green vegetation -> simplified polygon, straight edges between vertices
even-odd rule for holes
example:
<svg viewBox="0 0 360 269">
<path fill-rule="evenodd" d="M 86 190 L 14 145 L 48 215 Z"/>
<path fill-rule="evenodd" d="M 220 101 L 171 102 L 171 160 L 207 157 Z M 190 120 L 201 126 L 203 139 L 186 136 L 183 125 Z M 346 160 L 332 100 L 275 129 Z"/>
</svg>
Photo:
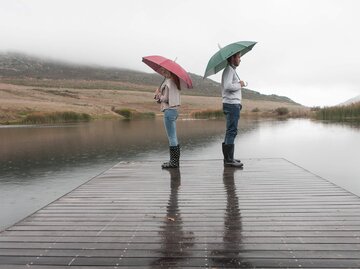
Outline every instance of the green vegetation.
<svg viewBox="0 0 360 269">
<path fill-rule="evenodd" d="M 276 111 L 277 115 L 282 116 L 288 115 L 289 113 L 289 109 L 285 107 L 280 107 L 276 109 L 275 108 L 275 113 Z"/>
<path fill-rule="evenodd" d="M 91 116 L 90 115 L 85 113 L 67 112 L 57 112 L 51 113 L 35 112 L 28 115 L 23 119 L 21 123 L 26 124 L 35 124 L 56 123 L 62 123 L 83 122 L 89 121 L 91 120 Z"/>
<path fill-rule="evenodd" d="M 56 90 L 40 89 L 35 88 L 31 90 L 35 91 L 42 92 L 55 95 L 66 97 L 72 97 L 70 98 L 80 99 L 80 97 L 76 93 L 69 90 L 64 90 L 58 89 Z"/>
<path fill-rule="evenodd" d="M 256 107 L 257 108 L 252 109 L 251 111 L 255 113 L 258 112 L 260 112 L 260 109 Z"/>
<path fill-rule="evenodd" d="M 317 113 L 317 117 L 320 119 L 325 120 L 346 121 L 351 121 L 355 120 L 356 121 L 360 121 L 360 102 L 345 106 L 341 106 L 327 107 L 320 109 Z"/>
<path fill-rule="evenodd" d="M 315 107 L 311 107 L 310 110 L 310 111 L 314 111 L 315 112 L 320 111 L 321 108 L 318 106 L 313 106 Z"/>
<path fill-rule="evenodd" d="M 213 110 L 207 109 L 209 110 L 195 111 L 190 113 L 190 115 L 192 118 L 201 119 L 212 119 L 223 118 L 224 116 L 224 114 L 222 110 Z"/>
<path fill-rule="evenodd" d="M 154 112 L 138 112 L 138 111 L 126 108 L 122 109 L 113 109 L 114 112 L 122 116 L 126 119 L 130 120 L 131 119 L 146 119 L 155 118 L 155 116 L 156 116 Z"/>
</svg>

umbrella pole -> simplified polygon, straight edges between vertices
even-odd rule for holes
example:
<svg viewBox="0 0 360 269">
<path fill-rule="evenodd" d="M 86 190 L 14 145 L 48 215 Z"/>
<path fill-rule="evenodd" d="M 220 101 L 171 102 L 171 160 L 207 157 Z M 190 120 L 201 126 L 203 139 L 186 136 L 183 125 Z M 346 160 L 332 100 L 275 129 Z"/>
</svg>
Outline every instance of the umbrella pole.
<svg viewBox="0 0 360 269">
<path fill-rule="evenodd" d="M 240 78 L 235 70 L 235 73 L 237 77 L 239 80 L 240 83 Z"/>
<path fill-rule="evenodd" d="M 161 83 L 159 87 L 160 90 L 162 85 L 166 79 L 166 76 Z"/>
</svg>

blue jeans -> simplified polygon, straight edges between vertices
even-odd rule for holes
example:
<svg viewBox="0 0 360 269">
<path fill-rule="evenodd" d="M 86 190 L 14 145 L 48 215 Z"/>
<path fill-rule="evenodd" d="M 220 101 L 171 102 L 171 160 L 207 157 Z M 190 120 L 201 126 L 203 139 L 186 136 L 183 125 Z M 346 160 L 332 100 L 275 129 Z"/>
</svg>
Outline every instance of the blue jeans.
<svg viewBox="0 0 360 269">
<path fill-rule="evenodd" d="M 223 103 L 223 111 L 226 116 L 226 132 L 224 142 L 224 144 L 234 144 L 234 141 L 237 134 L 238 128 L 237 130 L 238 123 L 240 116 L 240 111 L 242 107 L 241 104 L 233 104 Z"/>
<path fill-rule="evenodd" d="M 176 131 L 176 121 L 178 117 L 178 113 L 177 109 L 165 109 L 164 112 L 164 124 L 169 142 L 169 145 L 172 146 L 177 146 L 178 144 L 177 136 Z"/>
</svg>

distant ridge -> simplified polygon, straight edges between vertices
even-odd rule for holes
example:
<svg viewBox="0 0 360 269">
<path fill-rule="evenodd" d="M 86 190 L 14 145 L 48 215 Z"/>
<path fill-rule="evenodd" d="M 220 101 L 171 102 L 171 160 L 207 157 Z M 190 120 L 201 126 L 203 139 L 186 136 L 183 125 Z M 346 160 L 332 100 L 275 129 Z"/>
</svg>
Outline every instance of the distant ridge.
<svg viewBox="0 0 360 269">
<path fill-rule="evenodd" d="M 40 80 L 43 79 L 66 80 L 95 80 L 108 81 L 123 82 L 157 87 L 161 82 L 162 78 L 157 74 L 152 74 L 126 69 L 73 64 L 59 61 L 50 60 L 18 53 L 0 53 L 0 78 L 11 78 L 22 79 L 31 78 Z M 184 89 L 184 94 L 191 95 L 214 96 L 220 96 L 220 84 L 210 79 L 204 79 L 198 75 L 190 73 L 194 86 L 194 90 L 190 90 Z M 253 100 L 273 101 L 294 104 L 298 104 L 287 97 L 275 95 L 265 95 L 255 91 L 247 89 L 243 89 L 243 98 Z"/>
<path fill-rule="evenodd" d="M 360 95 L 356 96 L 344 102 L 339 104 L 339 106 L 342 106 L 351 105 L 351 104 L 360 102 Z"/>
</svg>

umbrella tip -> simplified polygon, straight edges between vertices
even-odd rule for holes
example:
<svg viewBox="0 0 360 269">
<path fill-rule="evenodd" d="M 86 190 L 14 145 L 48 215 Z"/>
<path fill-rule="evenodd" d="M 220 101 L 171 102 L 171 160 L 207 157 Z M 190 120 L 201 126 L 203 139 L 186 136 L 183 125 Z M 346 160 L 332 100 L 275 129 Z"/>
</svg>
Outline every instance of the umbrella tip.
<svg viewBox="0 0 360 269">
<path fill-rule="evenodd" d="M 222 45 L 221 47 L 220 43 L 218 43 L 218 48 L 221 49 L 222 49 Z"/>
</svg>

